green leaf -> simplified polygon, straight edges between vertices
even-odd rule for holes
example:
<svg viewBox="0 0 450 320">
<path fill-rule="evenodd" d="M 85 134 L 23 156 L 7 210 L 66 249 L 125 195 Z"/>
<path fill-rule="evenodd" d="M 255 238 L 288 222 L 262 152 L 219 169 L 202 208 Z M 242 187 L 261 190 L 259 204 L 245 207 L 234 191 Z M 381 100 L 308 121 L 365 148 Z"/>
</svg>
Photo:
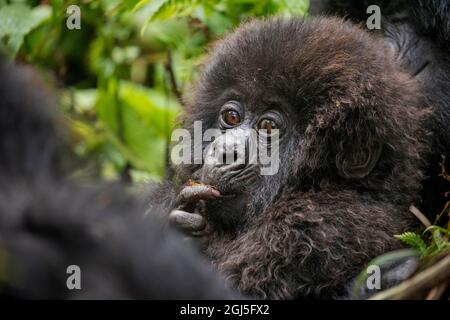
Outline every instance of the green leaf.
<svg viewBox="0 0 450 320">
<path fill-rule="evenodd" d="M 134 11 L 144 11 L 147 17 L 147 20 L 151 20 L 159 11 L 163 9 L 164 6 L 166 6 L 170 5 L 170 0 L 153 0 L 155 1 L 147 0 L 142 0 L 137 3 L 134 8 Z"/>
<path fill-rule="evenodd" d="M 179 109 L 178 103 L 174 100 L 165 96 L 161 92 L 128 82 L 121 82 L 115 93 L 114 85 L 111 84 L 109 90 L 101 93 L 97 105 L 99 117 L 106 126 L 109 140 L 136 169 L 143 170 L 156 176 L 163 176 L 165 153 L 167 139 L 171 132 L 175 117 Z"/>
<path fill-rule="evenodd" d="M 298 15 L 303 16 L 307 14 L 307 12 L 309 5 L 309 1 L 307 0 L 282 0 L 281 3 L 282 3 L 281 10 L 283 12 L 288 16 L 293 16 Z"/>
<path fill-rule="evenodd" d="M 434 230 L 432 234 L 432 238 L 434 243 L 436 246 L 438 251 L 440 251 L 445 249 L 448 247 L 449 243 L 444 240 L 440 231 L 438 230 Z"/>
<path fill-rule="evenodd" d="M 140 10 L 144 11 L 148 22 L 156 20 L 164 20 L 172 18 L 178 18 L 189 15 L 196 9 L 198 0 L 157 0 L 151 1 L 145 0 L 141 1 L 136 5 L 135 10 Z"/>
<path fill-rule="evenodd" d="M 119 118 L 117 96 L 117 82 L 115 79 L 111 79 L 108 83 L 107 88 L 100 91 L 98 97 L 96 104 L 96 109 L 99 117 L 106 126 L 113 132 L 118 132 L 119 127 L 118 118 Z"/>
<path fill-rule="evenodd" d="M 14 58 L 22 45 L 25 36 L 34 29 L 51 16 L 51 7 L 49 6 L 42 5 L 32 9 L 23 4 L 17 3 L 9 5 L 0 8 L 0 42 L 10 56 Z"/>
<path fill-rule="evenodd" d="M 431 225 L 425 229 L 423 233 L 429 232 L 433 232 L 437 230 L 443 233 L 443 234 L 450 235 L 450 230 L 446 229 L 436 225 Z"/>
<path fill-rule="evenodd" d="M 413 232 L 406 232 L 399 235 L 395 235 L 395 237 L 413 248 L 414 248 L 419 251 L 422 256 L 426 251 L 427 247 L 425 242 L 424 241 L 421 237 L 421 236 Z"/>
</svg>

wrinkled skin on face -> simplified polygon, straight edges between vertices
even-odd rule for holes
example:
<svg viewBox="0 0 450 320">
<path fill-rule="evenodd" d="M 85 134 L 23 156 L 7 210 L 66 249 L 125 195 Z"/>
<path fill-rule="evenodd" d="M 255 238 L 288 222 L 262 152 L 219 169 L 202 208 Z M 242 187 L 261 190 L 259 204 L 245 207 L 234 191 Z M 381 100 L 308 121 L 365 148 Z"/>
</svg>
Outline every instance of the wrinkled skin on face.
<svg viewBox="0 0 450 320">
<path fill-rule="evenodd" d="M 192 219 L 191 213 L 198 217 L 208 218 L 200 226 L 205 227 L 208 222 L 223 231 L 232 232 L 246 223 L 249 216 L 259 210 L 264 198 L 270 199 L 274 195 L 283 173 L 279 172 L 280 162 L 279 152 L 285 147 L 284 143 L 287 139 L 279 136 L 286 133 L 288 121 L 280 111 L 270 110 L 259 112 L 255 112 L 245 109 L 244 105 L 236 100 L 229 100 L 220 109 L 217 115 L 216 124 L 211 127 L 219 132 L 212 142 L 203 145 L 204 161 L 202 165 L 190 170 L 189 179 L 177 198 L 178 207 L 171 215 L 171 221 L 175 218 L 176 224 L 187 225 L 183 220 L 183 216 L 187 221 Z M 261 200 L 257 201 L 252 200 L 256 195 L 254 190 L 260 190 L 267 187 L 266 193 L 260 193 Z M 225 123 L 231 111 L 236 122 L 232 125 Z M 198 234 L 198 225 L 193 225 L 193 234 Z M 215 196 L 211 197 L 211 190 L 216 191 Z"/>
<path fill-rule="evenodd" d="M 425 133 L 421 124 L 426 112 L 420 109 L 420 97 L 416 82 L 395 64 L 393 49 L 354 26 L 335 19 L 305 19 L 254 21 L 246 24 L 218 43 L 205 63 L 203 73 L 187 109 L 186 126 L 192 129 L 195 121 L 201 121 L 203 131 L 214 129 L 239 137 L 244 145 L 251 144 L 251 134 L 254 130 L 258 137 L 270 135 L 277 129 L 278 144 L 275 149 L 269 142 L 269 150 L 278 152 L 279 166 L 275 173 L 263 175 L 261 163 L 250 163 L 248 153 L 232 147 L 221 137 L 202 145 L 205 157 L 203 164 L 177 166 L 178 178 L 182 183 L 168 220 L 192 235 L 202 237 L 205 252 L 220 270 L 245 293 L 265 298 L 334 297 L 342 294 L 346 283 L 373 257 L 400 246 L 392 236 L 416 224 L 407 212 L 409 205 L 418 198 L 425 150 Z M 244 163 L 223 163 L 217 159 L 245 159 Z M 217 151 L 213 157 L 209 151 L 212 147 Z"/>
</svg>

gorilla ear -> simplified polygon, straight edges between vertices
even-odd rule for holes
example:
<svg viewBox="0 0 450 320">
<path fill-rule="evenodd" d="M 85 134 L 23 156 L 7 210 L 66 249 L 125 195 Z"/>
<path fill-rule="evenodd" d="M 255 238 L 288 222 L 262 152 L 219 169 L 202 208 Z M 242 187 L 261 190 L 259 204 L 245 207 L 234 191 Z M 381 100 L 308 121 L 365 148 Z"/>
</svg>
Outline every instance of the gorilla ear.
<svg viewBox="0 0 450 320">
<path fill-rule="evenodd" d="M 345 145 L 343 141 L 339 144 L 337 156 L 336 157 L 336 166 L 338 170 L 338 174 L 342 177 L 347 178 L 364 178 L 371 172 L 377 163 L 381 155 L 383 145 L 380 141 L 374 140 L 373 141 L 369 141 L 363 144 L 357 143 L 350 145 Z"/>
</svg>

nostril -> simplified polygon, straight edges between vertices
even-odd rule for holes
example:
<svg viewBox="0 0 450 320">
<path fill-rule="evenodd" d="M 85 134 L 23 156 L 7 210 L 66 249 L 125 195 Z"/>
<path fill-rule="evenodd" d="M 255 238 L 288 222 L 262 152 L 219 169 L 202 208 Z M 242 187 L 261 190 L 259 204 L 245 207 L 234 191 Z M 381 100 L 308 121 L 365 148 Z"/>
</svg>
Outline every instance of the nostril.
<svg viewBox="0 0 450 320">
<path fill-rule="evenodd" d="M 229 159 L 230 157 L 229 162 L 231 159 L 232 163 L 234 163 L 238 161 L 241 160 L 240 157 L 239 152 L 236 150 L 234 150 L 231 154 L 230 152 Z M 231 163 L 227 163 L 230 164 L 231 164 Z"/>
<path fill-rule="evenodd" d="M 222 157 L 221 162 L 223 164 L 227 164 L 227 154 L 226 153 L 222 153 Z"/>
<path fill-rule="evenodd" d="M 222 163 L 223 164 L 231 164 L 239 160 L 239 153 L 237 150 L 233 150 L 228 153 L 222 153 L 221 157 Z"/>
</svg>

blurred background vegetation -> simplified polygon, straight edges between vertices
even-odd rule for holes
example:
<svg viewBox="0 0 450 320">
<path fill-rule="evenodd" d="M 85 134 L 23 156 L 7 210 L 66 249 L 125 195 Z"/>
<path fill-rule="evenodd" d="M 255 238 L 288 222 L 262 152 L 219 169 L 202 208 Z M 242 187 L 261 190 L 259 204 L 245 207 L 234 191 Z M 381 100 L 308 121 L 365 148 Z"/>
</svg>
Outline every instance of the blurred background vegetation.
<svg viewBox="0 0 450 320">
<path fill-rule="evenodd" d="M 197 68 L 210 43 L 246 19 L 274 15 L 292 16 L 306 14 L 309 0 L 148 0 L 144 1 L 130 0 L 68 1 L 58 0 L 36 1 L 0 0 L 0 49 L 8 54 L 10 59 L 34 65 L 52 86 L 56 87 L 61 106 L 72 130 L 74 153 L 82 159 L 89 159 L 89 166 L 83 169 L 104 179 L 120 179 L 126 182 L 138 182 L 161 179 L 165 171 L 166 145 L 178 115 L 181 111 L 181 95 L 189 95 L 189 86 L 197 76 Z M 69 14 L 66 9 L 71 5 L 78 5 L 81 15 L 81 28 L 69 30 L 66 25 Z"/>
</svg>

